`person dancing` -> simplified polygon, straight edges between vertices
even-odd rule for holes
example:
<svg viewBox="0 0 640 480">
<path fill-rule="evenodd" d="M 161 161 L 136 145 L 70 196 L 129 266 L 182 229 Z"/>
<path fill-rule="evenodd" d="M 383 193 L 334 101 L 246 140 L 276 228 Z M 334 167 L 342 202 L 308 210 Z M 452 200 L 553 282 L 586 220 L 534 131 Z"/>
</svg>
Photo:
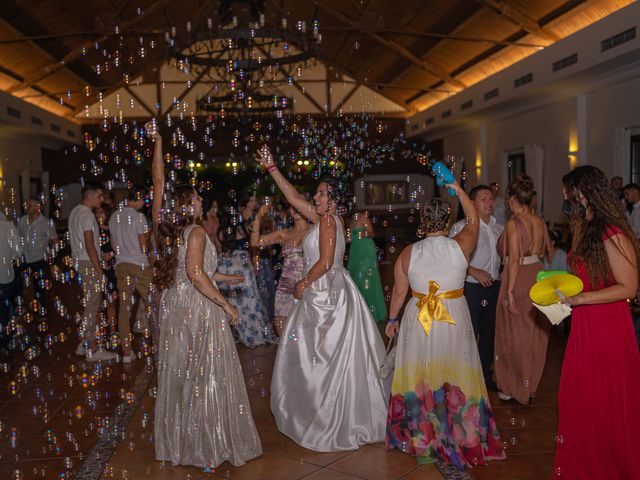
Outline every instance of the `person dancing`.
<svg viewBox="0 0 640 480">
<path fill-rule="evenodd" d="M 261 444 L 252 416 L 241 367 L 229 324 L 237 322 L 238 314 L 236 308 L 227 301 L 217 288 L 215 278 L 217 259 L 216 251 L 203 228 L 197 224 L 202 214 L 202 200 L 191 186 L 178 186 L 173 193 L 173 206 L 166 221 L 159 223 L 157 244 L 160 256 L 155 265 L 157 286 L 163 291 L 160 310 L 160 337 L 154 429 L 156 459 L 178 465 L 191 465 L 201 468 L 214 468 L 227 461 L 238 467 L 262 454 Z M 157 195 L 164 188 L 156 183 L 153 190 Z M 162 176 L 157 174 L 153 179 L 160 181 Z"/>
<path fill-rule="evenodd" d="M 226 274 L 242 276 L 244 280 L 241 284 L 221 287 L 231 302 L 239 311 L 239 319 L 235 328 L 239 342 L 248 347 L 252 348 L 270 343 L 276 343 L 277 339 L 266 307 L 263 302 L 250 252 L 250 235 L 246 221 L 239 221 L 236 210 L 231 207 L 223 219 L 220 230 L 221 242 L 225 253 L 219 258 L 219 270 Z"/>
<path fill-rule="evenodd" d="M 347 206 L 349 199 L 345 184 L 332 177 L 325 178 L 318 185 L 313 205 L 290 184 L 278 170 L 268 149 L 265 145 L 259 152 L 258 160 L 271 176 L 291 205 L 315 225 L 303 239 L 304 267 L 305 276 L 295 286 L 294 295 L 299 301 L 289 315 L 277 353 L 271 382 L 271 410 L 280 431 L 305 448 L 321 452 L 353 450 L 365 444 L 381 442 L 384 437 L 385 418 L 387 402 L 378 374 L 385 352 L 384 344 L 365 301 L 343 265 L 345 246 L 344 228 L 338 212 Z"/>
<path fill-rule="evenodd" d="M 640 430 L 640 411 L 637 406 L 640 401 L 640 356 L 627 300 L 636 296 L 638 281 L 638 244 L 617 196 L 601 170 L 591 165 L 575 168 L 567 179 L 574 184 L 570 195 L 573 206 L 571 226 L 573 238 L 568 260 L 570 270 L 584 282 L 584 292 L 565 300 L 573 307 L 571 328 L 562 367 L 558 399 L 559 416 L 554 478 L 571 480 L 578 479 L 640 479 L 640 458 L 637 454 L 637 435 Z"/>
<path fill-rule="evenodd" d="M 396 261 L 394 272 L 395 280 L 386 332 L 390 338 L 398 333 L 398 343 L 387 423 L 386 448 L 395 448 L 415 456 L 419 465 L 440 461 L 453 464 L 459 469 L 506 457 L 491 408 L 467 302 L 463 294 L 469 259 L 476 245 L 479 227 L 479 217 L 472 201 L 455 180 L 449 187 L 456 191 L 468 222 L 452 240 L 447 235 L 451 213 L 450 205 L 438 198 L 432 199 L 423 206 L 421 230 L 427 238 L 405 248 Z M 413 294 L 404 311 L 400 327 L 398 316 L 410 287 Z"/>
<path fill-rule="evenodd" d="M 278 230 L 264 235 L 260 235 L 260 223 L 269 210 L 269 206 L 263 205 L 257 213 L 251 231 L 251 246 L 263 248 L 278 244 L 282 245 L 282 273 L 276 288 L 274 326 L 278 337 L 282 337 L 283 330 L 285 322 L 295 302 L 294 295 L 295 284 L 303 277 L 304 264 L 302 242 L 309 230 L 309 222 L 294 208 L 289 206 L 289 213 L 295 222 L 293 228 Z"/>
</svg>

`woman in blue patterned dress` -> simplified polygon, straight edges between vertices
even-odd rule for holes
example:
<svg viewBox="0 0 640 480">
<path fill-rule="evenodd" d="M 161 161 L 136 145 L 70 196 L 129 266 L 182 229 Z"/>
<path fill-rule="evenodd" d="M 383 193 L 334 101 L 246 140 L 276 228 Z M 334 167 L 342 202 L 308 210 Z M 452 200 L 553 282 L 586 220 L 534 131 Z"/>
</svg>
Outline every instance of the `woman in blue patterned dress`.
<svg viewBox="0 0 640 480">
<path fill-rule="evenodd" d="M 239 222 L 234 209 L 227 213 L 220 233 L 223 249 L 225 253 L 219 258 L 218 271 L 225 274 L 236 274 L 244 276 L 244 282 L 237 285 L 221 285 L 220 289 L 225 293 L 231 303 L 238 309 L 239 315 L 236 331 L 238 340 L 243 344 L 251 348 L 268 343 L 276 343 L 276 337 L 268 314 L 260 296 L 250 253 L 249 234 L 246 222 Z"/>
</svg>

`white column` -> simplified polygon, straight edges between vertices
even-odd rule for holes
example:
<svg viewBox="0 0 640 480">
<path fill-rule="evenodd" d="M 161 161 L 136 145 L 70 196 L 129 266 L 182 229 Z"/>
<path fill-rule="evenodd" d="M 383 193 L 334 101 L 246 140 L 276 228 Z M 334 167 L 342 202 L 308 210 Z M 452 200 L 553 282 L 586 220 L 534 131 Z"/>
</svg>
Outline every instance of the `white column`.
<svg viewBox="0 0 640 480">
<path fill-rule="evenodd" d="M 578 154 L 577 165 L 586 165 L 588 161 L 588 125 L 587 121 L 588 117 L 588 99 L 587 94 L 579 94 L 577 97 L 577 126 Z"/>
<path fill-rule="evenodd" d="M 479 137 L 479 152 L 481 164 L 480 171 L 480 175 L 478 178 L 478 183 L 484 184 L 488 184 L 488 165 L 489 161 L 488 148 L 488 128 L 486 124 L 485 124 L 480 127 Z"/>
</svg>

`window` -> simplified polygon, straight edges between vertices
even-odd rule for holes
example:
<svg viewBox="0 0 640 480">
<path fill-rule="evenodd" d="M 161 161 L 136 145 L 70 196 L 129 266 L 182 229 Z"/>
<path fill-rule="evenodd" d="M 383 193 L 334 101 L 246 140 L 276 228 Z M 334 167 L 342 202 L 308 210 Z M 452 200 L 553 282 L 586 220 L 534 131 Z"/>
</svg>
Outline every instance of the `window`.
<svg viewBox="0 0 640 480">
<path fill-rule="evenodd" d="M 552 66 L 552 72 L 556 72 L 565 68 L 572 65 L 576 64 L 578 61 L 578 55 L 579 54 L 575 53 L 571 55 L 553 63 Z"/>
<path fill-rule="evenodd" d="M 522 174 L 526 174 L 525 156 L 524 151 L 508 153 L 508 180 L 510 184 L 515 179 Z"/>
<path fill-rule="evenodd" d="M 21 112 L 18 110 L 11 107 L 7 107 L 7 114 L 18 119 L 21 118 Z"/>
<path fill-rule="evenodd" d="M 627 30 L 616 35 L 606 39 L 601 42 L 601 52 L 604 52 L 610 49 L 627 42 L 636 38 L 636 26 Z"/>
<path fill-rule="evenodd" d="M 445 111 L 441 114 L 441 117 L 442 119 L 450 117 L 452 113 L 451 109 L 449 109 Z"/>
<path fill-rule="evenodd" d="M 529 73 L 529 74 L 519 78 L 514 81 L 514 88 L 517 88 L 528 83 L 532 82 L 533 78 L 533 73 Z"/>
<path fill-rule="evenodd" d="M 463 111 L 468 109 L 472 107 L 473 105 L 473 100 L 469 100 L 461 104 L 461 110 Z"/>
<path fill-rule="evenodd" d="M 379 182 L 366 182 L 365 187 L 365 203 L 368 205 L 377 205 L 400 204 L 408 203 L 409 184 L 405 181 L 383 181 Z"/>
<path fill-rule="evenodd" d="M 495 88 L 495 89 L 489 91 L 484 94 L 484 100 L 487 101 L 491 99 L 499 96 L 499 88 Z"/>
<path fill-rule="evenodd" d="M 630 176 L 631 182 L 635 183 L 640 184 L 640 134 L 636 135 L 632 135 L 630 138 L 631 144 L 630 148 L 631 158 L 630 164 L 631 166 L 631 174 Z"/>
</svg>

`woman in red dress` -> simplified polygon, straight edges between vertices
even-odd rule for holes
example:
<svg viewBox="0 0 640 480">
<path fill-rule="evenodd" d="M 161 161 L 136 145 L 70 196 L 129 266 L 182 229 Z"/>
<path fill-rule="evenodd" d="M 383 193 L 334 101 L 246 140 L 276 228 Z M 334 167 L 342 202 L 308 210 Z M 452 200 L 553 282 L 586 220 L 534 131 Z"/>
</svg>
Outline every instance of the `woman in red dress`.
<svg viewBox="0 0 640 480">
<path fill-rule="evenodd" d="M 640 431 L 640 356 L 627 300 L 636 296 L 638 281 L 638 244 L 615 195 L 602 171 L 592 165 L 577 168 L 568 175 L 569 184 L 565 186 L 565 194 L 573 203 L 571 228 L 573 234 L 572 251 L 569 257 L 570 269 L 583 280 L 584 292 L 566 300 L 573 306 L 571 330 L 563 362 L 558 404 L 559 420 L 554 478 L 563 479 L 640 479 L 640 456 L 637 451 Z"/>
</svg>

